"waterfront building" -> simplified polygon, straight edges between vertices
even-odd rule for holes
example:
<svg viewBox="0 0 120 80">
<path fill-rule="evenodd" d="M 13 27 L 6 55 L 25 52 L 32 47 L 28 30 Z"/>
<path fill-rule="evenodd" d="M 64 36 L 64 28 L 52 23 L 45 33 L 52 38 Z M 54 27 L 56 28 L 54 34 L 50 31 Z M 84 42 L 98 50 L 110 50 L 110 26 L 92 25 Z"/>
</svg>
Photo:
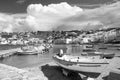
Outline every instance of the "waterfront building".
<svg viewBox="0 0 120 80">
<path fill-rule="evenodd" d="M 66 40 L 66 44 L 68 44 L 72 42 L 72 39 L 71 38 L 67 38 Z"/>
</svg>

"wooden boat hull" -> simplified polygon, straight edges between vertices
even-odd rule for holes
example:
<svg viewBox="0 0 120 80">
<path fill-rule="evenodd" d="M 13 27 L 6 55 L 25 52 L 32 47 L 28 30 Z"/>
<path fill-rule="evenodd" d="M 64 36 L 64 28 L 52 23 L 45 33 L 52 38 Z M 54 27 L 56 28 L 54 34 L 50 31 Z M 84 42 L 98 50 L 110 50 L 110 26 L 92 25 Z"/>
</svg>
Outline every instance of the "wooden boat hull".
<svg viewBox="0 0 120 80">
<path fill-rule="evenodd" d="M 92 73 L 94 73 L 99 74 L 103 72 L 106 67 L 107 67 L 109 63 L 107 62 L 98 62 L 100 63 L 95 62 L 91 63 L 93 62 L 74 62 L 62 60 L 57 58 L 58 57 L 53 57 L 53 60 L 60 66 L 66 69 L 78 72 Z"/>
</svg>

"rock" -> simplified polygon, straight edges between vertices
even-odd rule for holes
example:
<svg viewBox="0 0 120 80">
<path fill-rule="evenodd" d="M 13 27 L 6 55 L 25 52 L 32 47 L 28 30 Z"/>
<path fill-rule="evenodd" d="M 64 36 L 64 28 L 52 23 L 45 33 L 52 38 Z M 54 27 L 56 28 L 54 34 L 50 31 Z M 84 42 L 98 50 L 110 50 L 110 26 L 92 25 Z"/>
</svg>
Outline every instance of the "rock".
<svg viewBox="0 0 120 80">
<path fill-rule="evenodd" d="M 13 80 L 10 78 L 4 78 L 1 80 Z"/>
<path fill-rule="evenodd" d="M 0 64 L 0 80 L 40 80 L 40 78 L 37 74 L 36 76 L 35 74 L 28 71 L 27 70 L 19 69 L 15 67 L 9 66 L 2 64 Z M 6 77 L 7 77 L 7 78 L 6 79 Z"/>
</svg>

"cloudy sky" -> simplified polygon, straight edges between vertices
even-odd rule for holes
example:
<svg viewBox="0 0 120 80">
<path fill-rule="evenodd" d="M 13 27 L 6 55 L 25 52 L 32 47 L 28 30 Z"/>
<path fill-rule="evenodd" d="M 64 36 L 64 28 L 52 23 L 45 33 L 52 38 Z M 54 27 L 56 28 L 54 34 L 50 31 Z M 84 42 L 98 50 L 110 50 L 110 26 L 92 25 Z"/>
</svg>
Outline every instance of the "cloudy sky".
<svg viewBox="0 0 120 80">
<path fill-rule="evenodd" d="M 35 31 L 39 30 L 43 31 L 54 30 L 73 30 L 90 29 L 96 29 L 104 27 L 118 27 L 120 24 L 119 25 L 120 17 L 120 4 L 119 0 L 0 0 L 0 32 L 7 31 L 5 32 L 24 31 Z"/>
</svg>

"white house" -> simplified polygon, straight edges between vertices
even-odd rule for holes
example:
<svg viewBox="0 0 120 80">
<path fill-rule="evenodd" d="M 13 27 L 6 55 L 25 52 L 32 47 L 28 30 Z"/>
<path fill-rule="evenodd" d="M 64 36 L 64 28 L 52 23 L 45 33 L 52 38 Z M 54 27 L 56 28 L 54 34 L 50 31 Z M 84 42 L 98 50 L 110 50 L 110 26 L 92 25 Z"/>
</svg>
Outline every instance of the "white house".
<svg viewBox="0 0 120 80">
<path fill-rule="evenodd" d="M 66 44 L 70 44 L 68 43 L 72 42 L 72 39 L 68 38 L 66 40 Z"/>
</svg>

